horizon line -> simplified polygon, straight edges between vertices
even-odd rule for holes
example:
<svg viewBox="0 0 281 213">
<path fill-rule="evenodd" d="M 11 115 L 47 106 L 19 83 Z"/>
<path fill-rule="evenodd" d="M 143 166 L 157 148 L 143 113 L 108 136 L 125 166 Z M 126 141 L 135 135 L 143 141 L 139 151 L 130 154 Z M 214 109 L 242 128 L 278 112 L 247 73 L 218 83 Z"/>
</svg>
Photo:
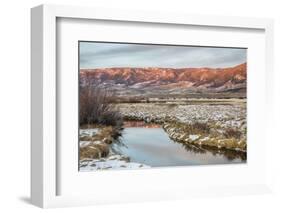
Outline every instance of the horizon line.
<svg viewBox="0 0 281 213">
<path fill-rule="evenodd" d="M 107 67 L 91 68 L 80 68 L 79 66 L 79 70 L 88 70 L 105 69 L 119 69 L 132 68 L 136 68 L 151 69 L 155 68 L 170 69 L 223 69 L 232 68 L 245 64 L 247 65 L 247 60 L 246 62 L 240 63 L 236 65 L 232 66 L 224 67 L 208 67 L 204 66 L 200 67 L 176 67 L 178 68 L 172 67 L 155 67 L 157 66 L 153 67 L 154 66 L 150 67 L 136 67 L 134 66 L 130 67 L 126 66 L 114 67 L 116 66 L 112 67 Z"/>
</svg>

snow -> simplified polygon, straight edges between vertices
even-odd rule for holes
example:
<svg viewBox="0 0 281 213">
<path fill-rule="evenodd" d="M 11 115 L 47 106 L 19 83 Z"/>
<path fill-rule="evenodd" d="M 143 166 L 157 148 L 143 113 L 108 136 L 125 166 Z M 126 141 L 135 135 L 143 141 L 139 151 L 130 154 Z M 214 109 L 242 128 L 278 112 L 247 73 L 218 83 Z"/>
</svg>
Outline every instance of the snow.
<svg viewBox="0 0 281 213">
<path fill-rule="evenodd" d="M 80 129 L 79 134 L 81 137 L 84 136 L 92 136 L 96 134 L 99 130 L 98 128 L 93 128 L 95 129 Z"/>
<path fill-rule="evenodd" d="M 189 139 L 193 141 L 197 140 L 200 136 L 196 135 L 189 135 Z"/>
<path fill-rule="evenodd" d="M 200 141 L 203 141 L 201 142 L 209 140 L 211 138 L 207 137 L 202 138 Z"/>
<path fill-rule="evenodd" d="M 92 144 L 104 144 L 104 142 L 100 141 L 80 141 L 80 148 L 86 147 Z"/>
<path fill-rule="evenodd" d="M 140 104 L 119 104 L 117 105 L 121 113 L 125 116 L 136 118 L 143 120 L 147 119 L 157 121 L 164 121 L 167 119 L 167 115 L 171 120 L 177 120 L 183 123 L 189 123 L 191 124 L 195 122 L 208 123 L 212 122 L 219 126 L 223 128 L 237 128 L 246 129 L 246 108 L 245 104 L 240 104 L 235 102 L 232 104 L 226 105 L 222 104 L 210 105 L 205 104 L 185 105 L 179 104 L 174 107 L 169 107 L 169 104 L 158 105 L 146 103 L 146 104 L 138 103 Z"/>
<path fill-rule="evenodd" d="M 91 160 L 84 160 L 80 161 L 80 171 L 85 172 L 99 170 L 108 170 L 119 169 L 117 170 L 124 169 L 135 169 L 150 168 L 150 166 L 144 164 L 132 162 L 128 162 L 128 158 L 124 156 L 120 155 L 112 155 L 111 157 Z"/>
<path fill-rule="evenodd" d="M 89 141 L 80 141 L 80 148 L 86 147 L 87 146 L 91 144 L 93 142 Z"/>
</svg>

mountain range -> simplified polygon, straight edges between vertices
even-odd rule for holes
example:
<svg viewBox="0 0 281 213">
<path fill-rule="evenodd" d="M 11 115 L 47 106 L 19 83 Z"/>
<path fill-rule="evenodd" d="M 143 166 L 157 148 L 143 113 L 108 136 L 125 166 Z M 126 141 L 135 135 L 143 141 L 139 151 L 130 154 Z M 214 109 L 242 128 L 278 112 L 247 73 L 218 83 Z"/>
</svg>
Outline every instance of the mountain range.
<svg viewBox="0 0 281 213">
<path fill-rule="evenodd" d="M 247 68 L 247 64 L 243 63 L 233 67 L 225 68 L 171 68 L 149 67 L 145 68 L 125 67 L 94 69 L 80 69 L 80 78 L 82 82 L 87 79 L 98 84 L 122 93 L 123 94 L 154 93 L 158 93 L 157 92 L 173 94 L 183 93 L 221 93 L 225 92 L 230 93 L 246 93 Z"/>
</svg>

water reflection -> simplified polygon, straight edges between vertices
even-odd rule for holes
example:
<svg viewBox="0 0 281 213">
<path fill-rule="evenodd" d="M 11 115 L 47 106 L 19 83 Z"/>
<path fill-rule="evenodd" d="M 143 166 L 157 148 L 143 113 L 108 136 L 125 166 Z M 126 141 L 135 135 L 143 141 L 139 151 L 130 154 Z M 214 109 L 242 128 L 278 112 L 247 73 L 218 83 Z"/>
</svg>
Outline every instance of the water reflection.
<svg viewBox="0 0 281 213">
<path fill-rule="evenodd" d="M 171 140 L 163 129 L 152 125 L 144 125 L 143 122 L 137 122 L 138 127 L 131 127 L 132 123 L 125 128 L 121 139 L 121 143 L 113 145 L 113 149 L 121 154 L 129 156 L 132 161 L 146 164 L 152 166 L 158 167 L 163 166 L 175 166 L 196 165 L 217 164 L 240 163 L 246 162 L 246 153 L 223 149 L 219 150 L 211 147 L 200 146 L 200 147 L 188 144 L 177 143 Z"/>
<path fill-rule="evenodd" d="M 197 145 L 178 143 L 181 144 L 187 152 L 198 153 L 203 154 L 207 152 L 213 153 L 212 154 L 213 156 L 222 155 L 224 156 L 230 161 L 237 159 L 244 161 L 247 159 L 247 155 L 246 152 L 231 150 L 223 148 L 219 149 L 215 147 L 209 146 L 195 146 Z M 172 140 L 175 144 L 176 143 L 178 142 L 176 142 Z"/>
</svg>

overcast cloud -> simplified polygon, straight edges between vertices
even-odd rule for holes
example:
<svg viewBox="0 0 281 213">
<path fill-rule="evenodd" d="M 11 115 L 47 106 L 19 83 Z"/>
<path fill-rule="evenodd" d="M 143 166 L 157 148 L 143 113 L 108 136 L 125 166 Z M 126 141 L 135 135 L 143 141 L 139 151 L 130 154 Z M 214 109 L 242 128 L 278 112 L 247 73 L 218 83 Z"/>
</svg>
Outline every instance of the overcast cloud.
<svg viewBox="0 0 281 213">
<path fill-rule="evenodd" d="M 163 67 L 167 68 L 200 67 L 204 67 L 221 68 L 234 66 L 246 62 L 246 49 L 232 48 L 222 48 L 200 47 L 176 46 L 154 45 L 132 44 L 108 43 L 86 42 L 80 42 L 80 68 L 98 68 L 121 67 Z"/>
</svg>

